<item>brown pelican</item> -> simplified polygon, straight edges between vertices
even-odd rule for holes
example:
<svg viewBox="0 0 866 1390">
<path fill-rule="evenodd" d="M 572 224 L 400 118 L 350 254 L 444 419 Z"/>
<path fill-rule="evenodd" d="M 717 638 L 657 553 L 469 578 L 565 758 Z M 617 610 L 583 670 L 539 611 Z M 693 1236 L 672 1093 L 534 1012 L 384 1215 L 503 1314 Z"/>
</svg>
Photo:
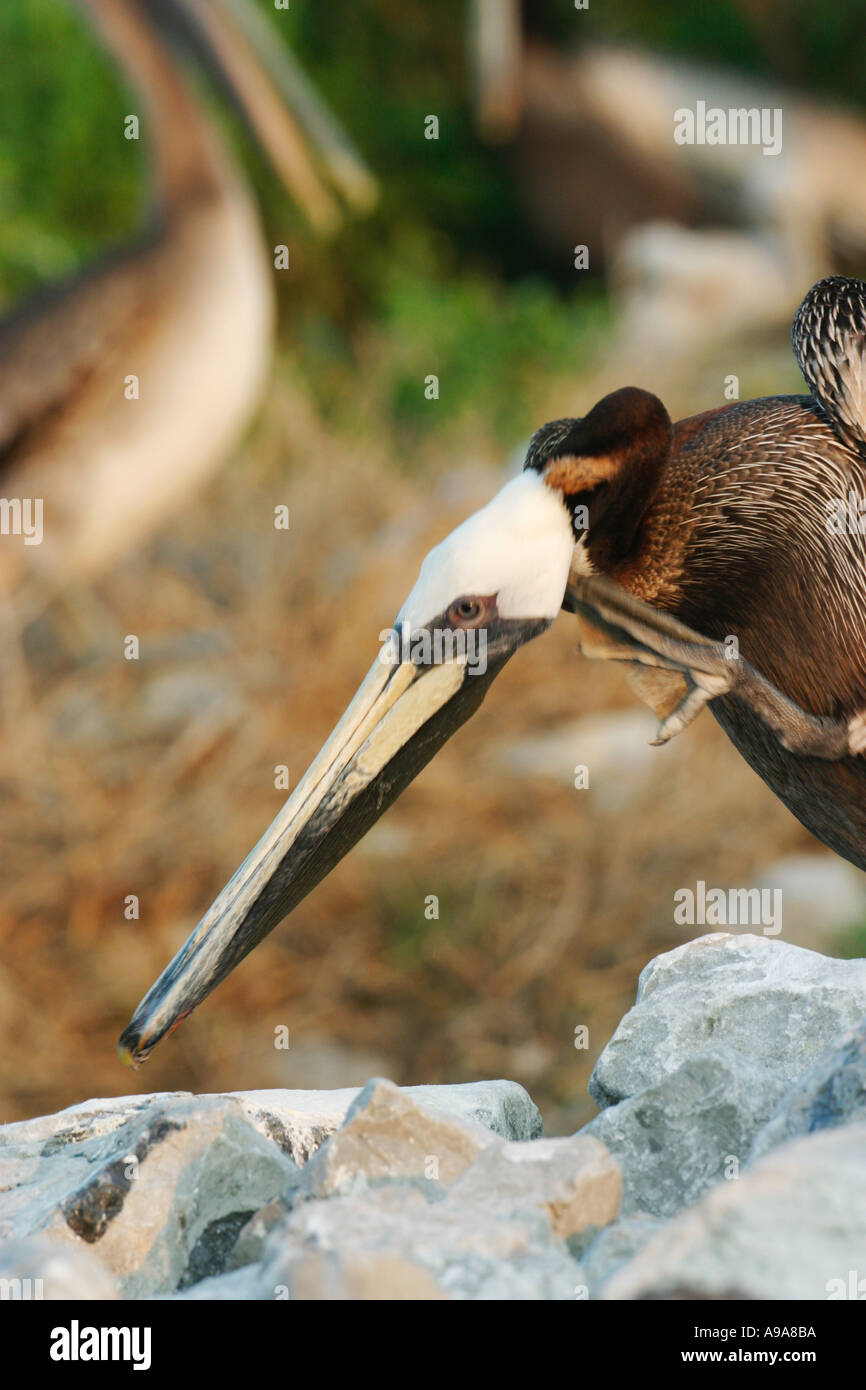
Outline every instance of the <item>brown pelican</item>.
<svg viewBox="0 0 866 1390">
<path fill-rule="evenodd" d="M 621 312 L 616 359 L 640 362 L 645 352 L 663 350 L 667 360 L 692 353 L 696 342 L 755 325 L 783 323 L 801 287 L 831 269 L 860 267 L 866 248 L 866 186 L 850 174 L 866 162 L 866 126 L 857 113 L 828 105 L 768 80 L 716 67 L 693 57 L 665 55 L 628 42 L 598 42 L 578 24 L 555 42 L 548 7 L 516 0 L 471 0 L 474 92 L 478 126 L 486 139 L 506 144 L 516 190 L 535 235 L 563 269 L 572 265 L 576 241 L 592 248 L 592 268 L 604 269 Z M 743 122 L 749 132 L 720 145 L 697 138 L 680 143 L 676 127 L 700 111 Z M 758 123 L 768 160 L 753 158 Z"/>
<path fill-rule="evenodd" d="M 866 284 L 834 276 L 812 287 L 794 321 L 793 348 L 813 395 L 779 396 L 728 405 L 673 425 L 660 399 L 631 386 L 604 397 L 584 418 L 552 421 L 533 435 L 522 474 L 432 550 L 356 697 L 292 796 L 141 1004 L 121 1039 L 122 1056 L 141 1061 L 335 865 L 482 700 L 494 677 L 520 646 L 547 630 L 562 606 L 588 619 L 587 653 L 632 663 L 641 695 L 662 715 L 659 743 L 684 729 L 707 704 L 743 756 L 808 828 L 845 858 L 866 868 L 866 600 Z"/>
<path fill-rule="evenodd" d="M 182 40 L 228 87 L 284 183 L 320 230 L 335 226 L 340 208 L 310 158 L 309 141 L 346 198 L 361 205 L 372 197 L 372 180 L 279 48 L 270 26 L 262 34 L 249 0 L 78 0 L 134 90 L 133 107 L 153 169 L 153 209 L 136 240 L 15 308 L 0 324 L 0 460 L 5 498 L 39 500 L 44 508 L 42 544 L 25 546 L 6 536 L 0 550 L 0 588 L 15 589 L 25 575 L 38 573 L 50 594 L 72 580 L 90 578 L 130 549 L 187 500 L 237 442 L 265 386 L 275 314 L 273 253 L 266 252 L 251 191 L 213 121 L 184 75 L 165 33 Z M 299 109 L 297 121 L 285 102 L 290 95 Z M 109 138 L 124 138 L 120 126 Z"/>
</svg>

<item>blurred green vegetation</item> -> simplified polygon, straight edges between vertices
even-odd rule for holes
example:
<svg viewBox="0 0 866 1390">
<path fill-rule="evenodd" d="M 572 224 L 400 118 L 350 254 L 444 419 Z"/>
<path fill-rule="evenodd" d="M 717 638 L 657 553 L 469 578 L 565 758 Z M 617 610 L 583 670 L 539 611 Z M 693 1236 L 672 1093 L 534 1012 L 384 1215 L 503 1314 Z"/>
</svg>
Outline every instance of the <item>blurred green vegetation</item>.
<svg viewBox="0 0 866 1390">
<path fill-rule="evenodd" d="M 289 10 L 275 11 L 271 0 L 256 0 L 276 31 L 287 40 L 382 182 L 382 200 L 373 218 L 354 225 L 331 246 L 317 249 L 332 281 L 326 304 L 341 322 L 379 309 L 395 247 L 404 252 L 407 233 L 441 278 L 472 269 L 506 281 L 554 272 L 529 232 L 513 194 L 507 154 L 478 141 L 472 119 L 468 61 L 468 0 L 440 0 L 435 6 L 404 0 L 332 0 L 326 5 L 294 0 Z M 0 112 L 0 289 L 8 297 L 88 256 L 96 247 L 125 235 L 137 218 L 143 189 L 139 148 L 122 139 L 123 87 L 72 0 L 5 0 L 0 9 L 0 53 L 4 67 Z M 863 106 L 864 26 L 861 0 L 838 0 L 831 10 L 806 0 L 709 0 L 690 6 L 679 0 L 626 0 L 577 12 L 569 0 L 524 0 L 527 30 L 564 44 L 601 39 L 626 41 L 758 73 L 839 101 Z M 252 171 L 265 205 L 278 223 L 292 216 L 270 175 L 253 158 Z M 422 139 L 424 117 L 432 111 L 441 119 L 438 142 Z"/>
<path fill-rule="evenodd" d="M 446 884 L 444 894 L 438 883 L 438 908 L 430 907 L 437 915 L 427 916 L 425 884 L 405 874 L 395 880 L 392 876 L 381 884 L 377 896 L 377 914 L 382 928 L 384 953 L 393 963 L 402 968 L 435 961 L 442 939 L 454 935 L 455 902 L 451 886 Z"/>
<path fill-rule="evenodd" d="M 589 362 L 609 316 L 600 290 L 564 299 L 541 278 L 525 279 L 507 289 L 494 278 L 472 270 L 441 282 L 434 274 L 410 273 L 398 262 L 383 280 L 377 302 L 376 329 L 361 340 L 336 332 L 332 322 L 312 309 L 297 327 L 298 367 L 326 417 L 344 427 L 361 424 L 376 430 L 386 420 L 405 447 L 431 429 L 465 430 L 477 421 L 500 446 L 506 447 L 534 426 L 532 403 L 544 374 L 562 374 Z M 439 378 L 439 401 L 427 400 L 422 385 L 431 373 Z"/>
<path fill-rule="evenodd" d="M 121 119 L 124 105 L 116 74 L 75 10 L 61 0 L 7 0 L 0 8 L 0 61 L 3 75 L 0 90 L 0 296 L 9 300 L 42 280 L 70 271 L 107 242 L 124 237 L 136 223 L 142 194 L 143 157 L 138 147 L 122 138 Z"/>
<path fill-rule="evenodd" d="M 233 132 L 259 196 L 272 240 L 292 243 L 294 268 L 284 287 L 282 323 L 287 348 L 322 411 L 336 421 L 372 420 L 376 409 L 404 443 L 420 432 L 451 427 L 473 411 L 486 418 L 500 442 L 510 442 L 533 426 L 532 393 L 540 373 L 578 368 L 605 325 L 603 290 L 583 276 L 578 289 L 569 267 L 554 266 L 532 235 L 515 197 L 507 150 L 485 146 L 476 135 L 471 106 L 467 0 L 443 0 L 433 5 L 404 0 L 293 1 L 290 9 L 276 11 L 270 0 L 256 0 L 279 36 L 289 44 L 380 180 L 382 199 L 371 217 L 351 220 L 330 243 L 313 237 L 261 159 L 236 128 Z M 121 137 L 129 97 L 75 5 L 63 0 L 2 0 L 0 21 L 3 85 L 0 100 L 0 302 L 10 302 L 41 281 L 63 274 L 129 234 L 140 216 L 147 188 L 143 150 Z M 861 0 L 841 0 L 829 11 L 806 0 L 714 0 L 688 6 L 681 0 L 627 0 L 578 12 L 570 0 L 525 0 L 526 30 L 564 45 L 595 39 L 624 40 L 789 81 L 830 99 L 861 103 L 864 47 Z M 430 410 L 419 384 L 428 373 L 439 374 L 448 410 Z M 423 139 L 424 117 L 439 116 L 440 139 Z"/>
</svg>

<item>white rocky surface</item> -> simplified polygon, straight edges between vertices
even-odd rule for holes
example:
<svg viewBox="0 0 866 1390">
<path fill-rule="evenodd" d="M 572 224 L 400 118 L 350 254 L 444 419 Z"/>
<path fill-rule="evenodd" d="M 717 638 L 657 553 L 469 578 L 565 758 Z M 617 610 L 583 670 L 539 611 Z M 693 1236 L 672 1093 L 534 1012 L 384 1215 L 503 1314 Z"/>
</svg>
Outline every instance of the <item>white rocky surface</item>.
<svg viewBox="0 0 866 1390">
<path fill-rule="evenodd" d="M 819 1059 L 788 1092 L 774 1115 L 755 1137 L 750 1158 L 754 1160 L 786 1140 L 819 1130 L 866 1120 L 866 1023 L 862 1023 Z"/>
<path fill-rule="evenodd" d="M 631 1260 L 614 1273 L 602 1288 L 604 1299 L 656 1297 L 819 1300 L 840 1297 L 852 1270 L 863 1273 L 866 1228 L 866 1123 L 805 1136 L 772 1151 L 741 1177 L 719 1183 L 694 1206 L 670 1222 Z"/>
<path fill-rule="evenodd" d="M 378 1078 L 357 1089 L 316 1092 L 269 1090 L 207 1096 L 173 1093 L 92 1100 L 55 1114 L 0 1128 L 0 1293 L 4 1298 L 338 1300 L 829 1299 L 866 1295 L 866 962 L 836 960 L 766 937 L 713 934 L 651 961 L 641 976 L 637 999 L 599 1059 L 590 1087 L 603 1109 L 578 1135 L 544 1139 L 537 1110 L 523 1088 L 509 1081 L 403 1089 Z"/>
<path fill-rule="evenodd" d="M 621 1165 L 624 1179 L 623 1215 L 644 1212 L 658 1216 L 670 1216 L 692 1202 L 735 1166 L 740 1167 L 748 1158 L 755 1136 L 781 1103 L 789 1087 L 777 1075 L 730 1048 L 721 1046 L 694 1053 L 673 1073 L 634 1096 L 604 1110 L 581 1132 L 601 1140 Z"/>
<path fill-rule="evenodd" d="M 45 1237 L 34 1237 L 23 1240 L 0 1241 L 0 1301 L 11 1301 L 84 1299 L 89 1300 L 115 1300 L 120 1298 L 118 1284 L 101 1260 L 87 1250 L 71 1248 Z"/>
<path fill-rule="evenodd" d="M 790 1084 L 866 1014 L 866 960 L 836 960 L 768 936 L 716 933 L 696 939 L 651 961 L 640 975 L 635 1006 L 627 1013 L 599 1059 L 590 1082 L 590 1092 L 600 1107 L 615 1104 L 665 1080 L 685 1061 L 710 1046 L 727 1046 Z"/>
<path fill-rule="evenodd" d="M 441 1176 L 457 1177 L 488 1142 L 529 1142 L 541 1129 L 539 1114 L 524 1089 L 514 1083 L 493 1081 L 461 1086 L 399 1088 L 381 1082 L 377 1133 L 359 1135 L 358 1100 L 372 1088 L 331 1092 L 254 1092 L 198 1097 L 179 1092 L 90 1101 L 54 1115 L 0 1127 L 0 1251 L 14 1252 L 16 1243 L 38 1235 L 71 1252 L 96 1256 L 107 1277 L 106 1287 L 133 1298 L 172 1294 L 223 1272 L 233 1263 L 241 1232 L 253 1258 L 271 1225 L 286 1213 L 277 1203 L 282 1194 L 310 1195 L 317 1180 L 324 1196 L 361 1184 L 381 1178 L 422 1181 L 428 1153 L 442 1166 Z"/>
</svg>

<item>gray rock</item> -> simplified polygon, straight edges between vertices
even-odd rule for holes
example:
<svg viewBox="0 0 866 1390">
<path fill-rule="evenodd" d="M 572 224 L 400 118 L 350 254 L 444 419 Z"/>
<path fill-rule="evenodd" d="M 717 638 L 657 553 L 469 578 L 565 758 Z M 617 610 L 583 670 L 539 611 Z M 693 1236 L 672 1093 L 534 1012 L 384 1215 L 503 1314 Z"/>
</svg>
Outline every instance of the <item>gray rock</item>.
<svg viewBox="0 0 866 1390">
<path fill-rule="evenodd" d="M 8 1237 L 43 1235 L 76 1250 L 91 1250 L 117 1278 L 126 1297 L 173 1291 L 177 1286 L 220 1271 L 239 1231 L 253 1213 L 287 1186 L 297 1166 L 251 1124 L 239 1103 L 229 1098 L 153 1101 L 119 1124 L 99 1113 L 92 1134 L 63 1127 L 46 1140 L 27 1133 L 27 1126 L 10 1126 L 3 1138 L 4 1190 L 0 1195 L 0 1233 Z"/>
<path fill-rule="evenodd" d="M 622 1190 L 620 1169 L 603 1143 L 583 1134 L 569 1138 L 542 1139 L 529 1143 L 505 1143 L 486 1146 L 453 1185 L 446 1201 L 509 1218 L 531 1211 L 545 1214 L 553 1234 L 565 1240 L 591 1229 L 603 1228 L 618 1215 Z"/>
<path fill-rule="evenodd" d="M 318 1299 L 569 1298 L 586 1296 L 586 1281 L 565 1245 L 566 1237 L 604 1224 L 616 1215 L 621 1189 L 619 1170 L 602 1144 L 587 1138 L 508 1142 L 466 1117 L 458 1123 L 428 1104 L 429 1093 L 402 1091 L 388 1081 L 371 1081 L 350 1108 L 344 1124 L 301 1171 L 291 1193 L 292 1213 L 279 1224 L 262 1212 L 261 1287 L 265 1298 Z"/>
<path fill-rule="evenodd" d="M 596 1064 L 589 1091 L 601 1108 L 617 1103 L 663 1081 L 694 1055 L 721 1044 L 791 1083 L 866 1012 L 866 961 L 831 959 L 772 938 L 720 933 L 701 937 L 653 960 L 640 975 L 636 1004 L 624 1018 Z"/>
<path fill-rule="evenodd" d="M 114 1300 L 120 1297 L 116 1280 L 96 1255 L 85 1249 L 65 1248 L 43 1236 L 19 1240 L 11 1240 L 0 1243 L 0 1301 L 13 1300 Z"/>
<path fill-rule="evenodd" d="M 609 1278 L 601 1292 L 604 1299 L 670 1298 L 819 1300 L 849 1296 L 866 1274 L 866 1123 L 804 1136 L 772 1151 L 736 1180 L 719 1183 L 694 1206 L 669 1222 L 632 1260 Z"/>
<path fill-rule="evenodd" d="M 295 1184 L 295 1198 L 327 1197 L 360 1189 L 372 1183 L 405 1179 L 449 1185 L 469 1166 L 487 1143 L 499 1142 L 493 1134 L 473 1120 L 453 1121 L 441 1109 L 437 1112 L 419 1104 L 409 1092 L 384 1079 L 371 1080 L 351 1104 L 342 1128 L 332 1135 L 300 1173 Z"/>
<path fill-rule="evenodd" d="M 25 1147 L 37 1153 L 43 1146 L 53 1154 L 67 1145 L 108 1135 L 120 1128 L 132 1117 L 140 1114 L 157 1104 L 163 1108 L 192 1099 L 191 1092 L 166 1092 L 88 1100 L 51 1114 L 0 1126 L 0 1166 L 9 1150 Z M 0 1167 L 0 1189 L 4 1170 Z"/>
<path fill-rule="evenodd" d="M 0 1126 L 0 1192 L 4 1184 L 4 1155 L 23 1144 L 37 1152 L 41 1146 L 50 1144 L 53 1149 L 114 1133 L 131 1119 L 151 1110 L 156 1105 L 170 1117 L 177 1106 L 183 1109 L 189 1102 L 231 1100 L 239 1105 L 252 1124 L 297 1163 L 303 1164 L 342 1123 L 361 1088 L 356 1087 L 333 1090 L 298 1090 L 270 1089 L 195 1097 L 189 1092 L 156 1093 L 89 1100 L 51 1115 Z M 542 1132 L 540 1115 L 525 1089 L 514 1081 L 494 1080 L 445 1086 L 404 1087 L 405 1091 L 423 1101 L 425 1106 L 450 1115 L 456 1120 L 471 1119 L 503 1137 L 518 1140 L 535 1137 Z"/>
<path fill-rule="evenodd" d="M 283 1090 L 271 1089 L 231 1093 L 253 1125 L 276 1144 L 299 1166 L 304 1165 L 318 1150 L 328 1137 L 340 1127 L 352 1102 L 358 1094 L 357 1088 L 343 1088 L 335 1090 Z"/>
<path fill-rule="evenodd" d="M 92 1100 L 54 1115 L 0 1127 L 0 1239 L 42 1235 L 73 1251 L 96 1251 L 127 1297 L 149 1297 L 185 1289 L 258 1259 L 267 1232 L 285 1213 L 275 1200 L 295 1185 L 299 1170 L 338 1129 L 341 1140 L 317 1171 L 333 1174 L 338 1158 L 358 1177 L 364 1164 L 346 1146 L 358 1138 L 359 1122 L 349 1131 L 341 1129 L 361 1091 L 347 1089 L 333 1092 L 264 1091 L 200 1097 L 175 1093 Z M 392 1110 L 411 1112 L 425 1155 L 444 1157 L 444 1171 L 455 1177 L 483 1146 L 501 1135 L 521 1139 L 540 1130 L 539 1114 L 523 1088 L 504 1080 L 449 1087 L 389 1088 Z M 406 1149 L 390 1177 L 409 1177 L 419 1151 Z M 380 1125 L 380 1141 L 392 1142 L 392 1158 L 400 1143 Z"/>
<path fill-rule="evenodd" d="M 588 1282 L 590 1298 L 599 1298 L 603 1284 L 613 1273 L 631 1260 L 664 1227 L 664 1222 L 646 1213 L 635 1213 L 634 1215 L 621 1218 L 599 1232 L 580 1256 L 580 1262 Z"/>
<path fill-rule="evenodd" d="M 622 1215 L 644 1211 L 656 1216 L 670 1216 L 698 1198 L 711 1185 L 724 1177 L 726 1167 L 745 1163 L 756 1133 L 778 1107 L 788 1087 L 777 1075 L 729 1048 L 716 1047 L 691 1057 L 672 1074 L 633 1097 L 604 1110 L 579 1133 L 601 1139 L 619 1163 L 623 1176 Z"/>
<path fill-rule="evenodd" d="M 504 1080 L 492 1080 L 457 1085 L 404 1087 L 403 1091 L 427 1109 L 438 1111 L 458 1121 L 473 1121 L 506 1140 L 523 1141 L 540 1138 L 543 1132 L 541 1115 L 525 1089 L 517 1083 Z"/>
<path fill-rule="evenodd" d="M 306 1162 L 330 1134 L 342 1126 L 350 1109 L 365 1088 L 354 1087 L 335 1090 L 269 1090 L 231 1093 L 257 1128 L 280 1145 L 299 1164 Z M 449 1085 L 404 1087 L 402 1091 L 422 1104 L 458 1122 L 471 1121 L 502 1137 L 517 1140 L 534 1137 L 542 1131 L 540 1114 L 524 1087 L 507 1079 Z"/>
<path fill-rule="evenodd" d="M 449 1298 L 474 1300 L 575 1299 L 587 1285 L 583 1273 L 562 1242 L 553 1237 L 547 1217 L 540 1212 L 514 1219 L 441 1196 L 441 1190 L 400 1184 L 300 1204 L 283 1225 L 270 1233 L 265 1244 L 260 1288 L 265 1297 L 299 1299 Z"/>
<path fill-rule="evenodd" d="M 353 1087 L 334 1090 L 266 1090 L 231 1093 L 257 1128 L 280 1145 L 299 1164 L 306 1162 L 330 1134 L 342 1126 L 352 1105 L 365 1088 Z M 537 1137 L 542 1131 L 541 1115 L 523 1086 L 508 1080 L 492 1080 L 451 1085 L 402 1087 L 402 1091 L 430 1110 L 434 1110 L 458 1122 L 471 1121 L 504 1138 L 518 1140 Z"/>
<path fill-rule="evenodd" d="M 374 1251 L 318 1251 L 307 1254 L 291 1272 L 291 1285 L 275 1284 L 273 1297 L 299 1301 L 443 1301 L 449 1298 L 442 1287 L 422 1265 L 409 1257 Z"/>
<path fill-rule="evenodd" d="M 176 1301 L 256 1301 L 264 1298 L 261 1282 L 261 1270 L 256 1264 L 249 1264 L 244 1267 L 207 1277 L 190 1286 L 172 1295 L 162 1295 L 156 1296 L 163 1301 L 169 1299 Z"/>
<path fill-rule="evenodd" d="M 814 1131 L 866 1120 L 866 1022 L 862 1022 L 843 1039 L 840 1045 L 827 1053 L 788 1091 L 778 1110 L 756 1136 L 752 1147 L 751 1158 L 756 1158 L 788 1139 Z"/>
<path fill-rule="evenodd" d="M 286 1216 L 288 1201 L 276 1199 L 257 1211 L 241 1229 L 233 1246 L 226 1260 L 226 1273 L 258 1262 L 266 1239 L 271 1230 L 283 1222 Z"/>
</svg>

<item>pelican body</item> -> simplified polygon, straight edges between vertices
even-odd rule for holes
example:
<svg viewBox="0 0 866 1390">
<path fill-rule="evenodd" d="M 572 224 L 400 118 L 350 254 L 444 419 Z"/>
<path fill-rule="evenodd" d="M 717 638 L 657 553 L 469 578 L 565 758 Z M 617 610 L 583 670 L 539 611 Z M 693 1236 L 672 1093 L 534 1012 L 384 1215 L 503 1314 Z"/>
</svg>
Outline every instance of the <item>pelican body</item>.
<svg viewBox="0 0 866 1390">
<path fill-rule="evenodd" d="M 276 819 L 142 1002 L 120 1041 L 123 1058 L 136 1064 L 321 880 L 478 705 L 496 674 L 520 646 L 545 632 L 562 607 L 581 616 L 585 654 L 628 662 L 639 694 L 660 714 L 659 743 L 679 734 L 707 705 L 743 756 L 804 825 L 839 854 L 866 869 L 866 599 L 866 540 L 857 526 L 839 527 L 840 504 L 866 495 L 866 285 L 835 276 L 812 287 L 794 319 L 794 351 L 812 393 L 735 403 L 674 424 L 657 396 L 630 386 L 605 397 L 584 418 L 555 420 L 535 432 L 522 474 L 425 557 L 415 586 L 397 616 L 393 637 L 322 751 Z M 483 630 L 488 656 L 485 672 L 473 673 L 455 644 L 452 659 L 425 665 L 409 652 L 406 633 Z"/>
<path fill-rule="evenodd" d="M 131 86 L 128 111 L 137 120 L 141 146 L 130 140 L 130 157 L 146 146 L 152 169 L 151 207 L 146 223 L 134 239 L 62 283 L 44 289 L 0 320 L 0 488 L 6 496 L 44 500 L 43 544 L 26 551 L 8 540 L 0 548 L 0 579 L 12 590 L 34 569 L 50 589 L 91 578 L 131 549 L 184 504 L 237 443 L 264 389 L 270 361 L 275 313 L 273 254 L 266 250 L 252 193 L 213 120 L 177 63 L 176 39 L 210 68 L 237 102 L 285 185 L 302 198 L 318 226 L 331 225 L 333 203 L 312 170 L 291 114 L 259 54 L 233 19 L 247 11 L 247 0 L 77 0 Z M 128 117 L 105 137 L 123 140 Z"/>
</svg>

